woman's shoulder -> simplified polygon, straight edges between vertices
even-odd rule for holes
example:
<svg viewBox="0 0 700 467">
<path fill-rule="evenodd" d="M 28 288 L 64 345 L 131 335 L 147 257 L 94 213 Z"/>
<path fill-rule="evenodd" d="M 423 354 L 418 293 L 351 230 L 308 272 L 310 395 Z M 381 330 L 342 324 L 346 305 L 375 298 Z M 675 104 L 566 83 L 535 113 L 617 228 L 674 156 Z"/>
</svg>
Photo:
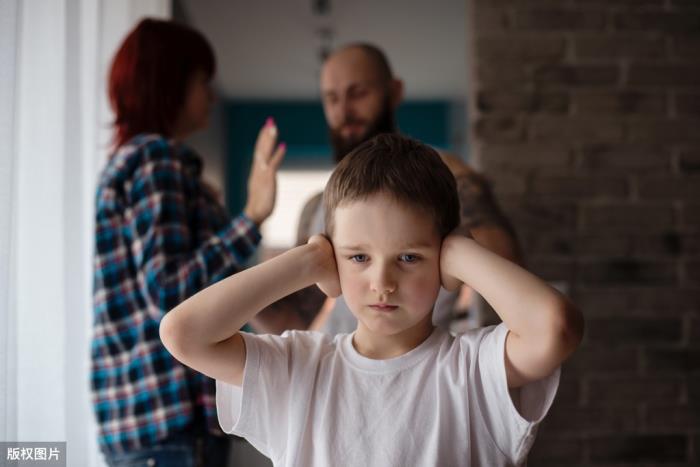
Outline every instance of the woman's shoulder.
<svg viewBox="0 0 700 467">
<path fill-rule="evenodd" d="M 166 163 L 170 161 L 174 164 L 178 164 L 179 154 L 185 152 L 174 141 L 160 134 L 139 134 L 119 146 L 111 155 L 101 175 L 102 184 L 127 180 L 133 177 L 142 168 L 153 163 Z"/>
<path fill-rule="evenodd" d="M 138 159 L 166 158 L 171 157 L 175 150 L 175 145 L 173 141 L 160 134 L 140 134 L 135 136 L 118 147 L 112 155 L 110 161 L 117 165 Z"/>
</svg>

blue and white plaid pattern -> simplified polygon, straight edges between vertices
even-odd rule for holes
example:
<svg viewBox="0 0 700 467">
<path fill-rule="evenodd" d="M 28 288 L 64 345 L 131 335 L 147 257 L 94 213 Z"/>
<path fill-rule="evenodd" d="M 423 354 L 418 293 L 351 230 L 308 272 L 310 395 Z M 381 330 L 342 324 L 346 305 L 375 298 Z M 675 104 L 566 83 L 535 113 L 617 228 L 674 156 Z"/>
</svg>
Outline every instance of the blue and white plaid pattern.
<svg viewBox="0 0 700 467">
<path fill-rule="evenodd" d="M 260 242 L 260 235 L 254 223 L 242 214 L 232 220 L 200 178 L 203 163 L 195 153 L 158 135 L 139 135 L 115 152 L 101 176 L 96 199 L 96 238 L 94 262 L 94 332 L 92 344 L 92 394 L 100 432 L 100 446 L 106 452 L 121 453 L 151 445 L 198 419 L 204 419 L 211 432 L 221 432 L 216 419 L 214 381 L 183 366 L 166 351 L 159 338 L 159 322 L 166 312 L 205 287 L 238 271 Z"/>
</svg>

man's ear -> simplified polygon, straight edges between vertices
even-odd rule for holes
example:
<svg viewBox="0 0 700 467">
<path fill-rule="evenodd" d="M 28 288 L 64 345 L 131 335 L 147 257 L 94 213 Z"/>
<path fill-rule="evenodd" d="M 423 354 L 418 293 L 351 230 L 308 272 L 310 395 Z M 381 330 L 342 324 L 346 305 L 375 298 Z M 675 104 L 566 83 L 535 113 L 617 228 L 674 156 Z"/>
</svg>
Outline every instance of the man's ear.
<svg viewBox="0 0 700 467">
<path fill-rule="evenodd" d="M 402 102 L 404 95 L 404 84 L 402 80 L 395 78 L 393 78 L 390 83 L 390 87 L 389 88 L 391 104 L 393 110 L 396 110 Z"/>
</svg>

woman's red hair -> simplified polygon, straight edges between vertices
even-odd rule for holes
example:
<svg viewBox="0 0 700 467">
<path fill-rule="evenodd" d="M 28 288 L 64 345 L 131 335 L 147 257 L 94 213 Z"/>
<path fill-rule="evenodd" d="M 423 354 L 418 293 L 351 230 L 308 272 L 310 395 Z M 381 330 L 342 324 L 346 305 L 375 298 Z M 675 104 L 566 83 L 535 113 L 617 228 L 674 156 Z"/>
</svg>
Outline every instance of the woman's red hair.
<svg viewBox="0 0 700 467">
<path fill-rule="evenodd" d="M 214 75 L 216 64 L 212 47 L 204 36 L 194 29 L 171 21 L 144 19 L 127 36 L 115 56 L 110 70 L 108 88 L 111 106 L 116 115 L 114 143 L 119 147 L 137 134 L 148 132 L 171 136 L 171 131 L 184 106 L 189 83 L 194 73 L 201 70 L 210 78 Z"/>
</svg>

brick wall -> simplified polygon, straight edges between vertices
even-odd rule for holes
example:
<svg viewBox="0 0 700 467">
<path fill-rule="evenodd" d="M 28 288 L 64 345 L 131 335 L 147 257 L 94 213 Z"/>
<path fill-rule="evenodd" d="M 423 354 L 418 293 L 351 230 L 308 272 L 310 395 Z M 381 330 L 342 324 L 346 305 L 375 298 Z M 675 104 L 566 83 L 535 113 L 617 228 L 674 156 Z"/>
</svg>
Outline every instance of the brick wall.
<svg viewBox="0 0 700 467">
<path fill-rule="evenodd" d="M 548 280 L 568 282 L 571 295 L 583 311 L 588 325 L 582 347 L 564 368 L 561 390 L 530 457 L 530 465 L 700 465 L 700 59 L 700 0 L 468 0 L 471 56 L 472 150 L 520 234 L 530 268 Z"/>
</svg>

